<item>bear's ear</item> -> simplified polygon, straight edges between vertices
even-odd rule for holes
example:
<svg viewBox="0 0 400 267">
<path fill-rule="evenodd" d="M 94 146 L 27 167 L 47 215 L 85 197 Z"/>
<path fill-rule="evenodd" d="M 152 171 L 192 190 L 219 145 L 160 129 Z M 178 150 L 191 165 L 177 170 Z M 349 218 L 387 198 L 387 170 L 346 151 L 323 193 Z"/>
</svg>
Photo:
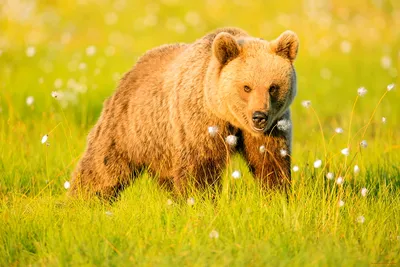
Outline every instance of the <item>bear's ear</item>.
<svg viewBox="0 0 400 267">
<path fill-rule="evenodd" d="M 299 40 L 297 36 L 294 32 L 290 31 L 285 31 L 275 40 L 271 42 L 270 43 L 272 51 L 276 54 L 284 58 L 285 58 L 289 59 L 292 63 L 294 61 L 297 55 L 299 43 Z"/>
<path fill-rule="evenodd" d="M 212 45 L 212 51 L 215 56 L 222 65 L 224 65 L 230 61 L 238 56 L 240 52 L 240 48 L 239 45 L 235 39 L 231 34 L 224 32 L 220 32 L 215 38 Z"/>
</svg>

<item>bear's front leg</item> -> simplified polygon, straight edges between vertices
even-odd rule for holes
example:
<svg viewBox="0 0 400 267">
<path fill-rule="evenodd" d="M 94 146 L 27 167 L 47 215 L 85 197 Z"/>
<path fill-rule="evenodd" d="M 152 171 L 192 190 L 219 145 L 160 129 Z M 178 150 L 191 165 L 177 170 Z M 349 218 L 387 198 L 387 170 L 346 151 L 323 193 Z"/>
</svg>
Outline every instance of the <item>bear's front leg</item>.
<svg viewBox="0 0 400 267">
<path fill-rule="evenodd" d="M 291 177 L 290 140 L 290 133 L 284 132 L 274 128 L 273 132 L 264 136 L 255 137 L 249 133 L 243 132 L 244 142 L 244 156 L 247 161 L 252 172 L 256 179 L 260 181 L 263 187 L 267 188 L 280 187 L 286 187 L 290 182 Z"/>
<path fill-rule="evenodd" d="M 220 153 L 222 155 L 207 158 L 195 153 L 179 153 L 176 157 L 174 165 L 175 165 L 173 181 L 175 193 L 182 196 L 187 196 L 191 187 L 195 187 L 193 189 L 204 189 L 210 186 L 214 188 L 220 186 L 221 174 L 226 162 L 226 157 Z"/>
</svg>

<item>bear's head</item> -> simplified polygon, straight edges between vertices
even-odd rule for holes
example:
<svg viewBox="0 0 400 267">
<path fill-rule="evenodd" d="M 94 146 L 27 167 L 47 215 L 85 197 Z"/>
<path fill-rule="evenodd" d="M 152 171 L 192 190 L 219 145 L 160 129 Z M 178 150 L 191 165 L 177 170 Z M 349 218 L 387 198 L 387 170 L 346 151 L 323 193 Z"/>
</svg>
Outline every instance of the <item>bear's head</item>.
<svg viewBox="0 0 400 267">
<path fill-rule="evenodd" d="M 297 35 L 293 32 L 286 31 L 273 41 L 266 41 L 258 38 L 248 37 L 236 37 L 226 32 L 218 33 L 212 43 L 212 55 L 207 74 L 206 98 L 214 113 L 219 117 L 242 129 L 257 135 L 267 133 L 285 113 L 288 109 L 296 94 L 296 74 L 293 64 L 297 54 L 299 43 Z"/>
</svg>

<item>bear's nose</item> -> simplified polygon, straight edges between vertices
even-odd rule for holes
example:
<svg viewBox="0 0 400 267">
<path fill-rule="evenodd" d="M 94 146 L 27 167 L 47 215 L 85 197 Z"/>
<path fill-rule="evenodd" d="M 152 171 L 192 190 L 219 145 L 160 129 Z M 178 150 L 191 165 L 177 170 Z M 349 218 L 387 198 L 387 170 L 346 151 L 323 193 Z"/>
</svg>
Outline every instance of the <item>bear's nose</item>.
<svg viewBox="0 0 400 267">
<path fill-rule="evenodd" d="M 266 124 L 267 124 L 268 116 L 266 113 L 259 111 L 255 111 L 252 116 L 252 120 L 254 124 L 255 127 L 261 129 L 265 128 Z"/>
</svg>

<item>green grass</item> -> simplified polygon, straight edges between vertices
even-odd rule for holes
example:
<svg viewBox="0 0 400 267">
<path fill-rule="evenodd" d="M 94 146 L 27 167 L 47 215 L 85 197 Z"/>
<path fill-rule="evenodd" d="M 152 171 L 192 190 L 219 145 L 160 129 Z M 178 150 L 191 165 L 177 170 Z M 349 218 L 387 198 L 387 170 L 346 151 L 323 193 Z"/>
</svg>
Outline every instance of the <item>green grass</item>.
<svg viewBox="0 0 400 267">
<path fill-rule="evenodd" d="M 145 1 L 126 1 L 126 6 L 120 6 L 124 1 L 93 1 L 53 1 L 38 1 L 30 14 L 25 5 L 18 6 L 19 1 L 10 1 L 0 9 L 0 146 L 0 266 L 61 265 L 90 266 L 94 265 L 129 266 L 135 265 L 256 266 L 305 266 L 375 266 L 400 265 L 400 119 L 399 92 L 397 88 L 387 93 L 378 106 L 381 97 L 390 83 L 400 84 L 398 76 L 400 57 L 399 1 L 336 1 L 332 4 L 312 6 L 310 1 L 289 1 L 264 4 L 262 0 L 246 3 L 218 0 L 212 2 L 166 1 L 150 4 Z M 121 74 L 128 70 L 145 50 L 164 43 L 191 42 L 214 28 L 231 25 L 242 27 L 253 35 L 272 40 L 288 28 L 298 33 L 301 45 L 296 65 L 299 91 L 292 108 L 294 132 L 292 162 L 301 170 L 293 174 L 293 183 L 287 195 L 278 191 L 261 192 L 240 157 L 234 157 L 224 176 L 227 194 L 213 196 L 208 192 L 194 192 L 195 205 L 191 206 L 159 187 L 154 179 L 145 174 L 121 194 L 120 200 L 112 204 L 68 199 L 63 184 L 70 179 L 70 174 L 84 149 L 87 134 L 99 115 L 104 99 L 112 93 Z M 324 177 L 329 170 L 346 181 L 341 187 Z M 64 100 L 53 99 L 50 93 L 55 90 L 64 92 Z M 36 48 L 36 55 L 27 58 L 25 51 L 30 44 Z M 96 54 L 90 57 L 84 52 L 89 45 L 97 46 Z M 343 41 L 351 42 L 351 51 L 343 54 L 341 47 Z M 346 159 L 340 152 L 350 140 L 350 154 Z M 242 179 L 230 179 L 230 172 L 241 169 Z M 359 86 L 365 86 L 369 92 L 356 100 Z M 301 106 L 301 100 L 312 100 L 312 108 L 307 109 Z M 321 168 L 315 170 L 312 163 L 317 159 L 324 160 Z M 41 137 L 49 133 L 49 146 L 41 144 Z M 113 19 L 112 10 L 119 18 L 112 26 L 104 22 Z M 381 63 L 384 57 L 391 59 L 391 65 L 385 68 Z M 34 96 L 34 102 L 30 107 L 25 103 L 28 96 Z M 368 140 L 368 148 L 360 149 L 359 141 Z M 62 79 L 62 87 L 55 89 L 55 79 Z M 335 127 L 343 127 L 344 134 L 334 134 Z M 213 229 L 218 232 L 219 238 L 209 238 Z M 355 175 L 352 170 L 357 163 L 361 172 Z M 369 191 L 364 198 L 360 190 L 365 187 Z M 71 78 L 82 86 L 70 86 Z M 86 69 L 78 69 L 81 62 L 86 64 Z M 338 201 L 343 200 L 346 204 L 339 208 Z M 364 224 L 358 221 L 360 216 L 365 218 Z M 381 121 L 382 117 L 388 118 L 384 125 Z M 82 91 L 78 94 L 69 86 Z"/>
</svg>

